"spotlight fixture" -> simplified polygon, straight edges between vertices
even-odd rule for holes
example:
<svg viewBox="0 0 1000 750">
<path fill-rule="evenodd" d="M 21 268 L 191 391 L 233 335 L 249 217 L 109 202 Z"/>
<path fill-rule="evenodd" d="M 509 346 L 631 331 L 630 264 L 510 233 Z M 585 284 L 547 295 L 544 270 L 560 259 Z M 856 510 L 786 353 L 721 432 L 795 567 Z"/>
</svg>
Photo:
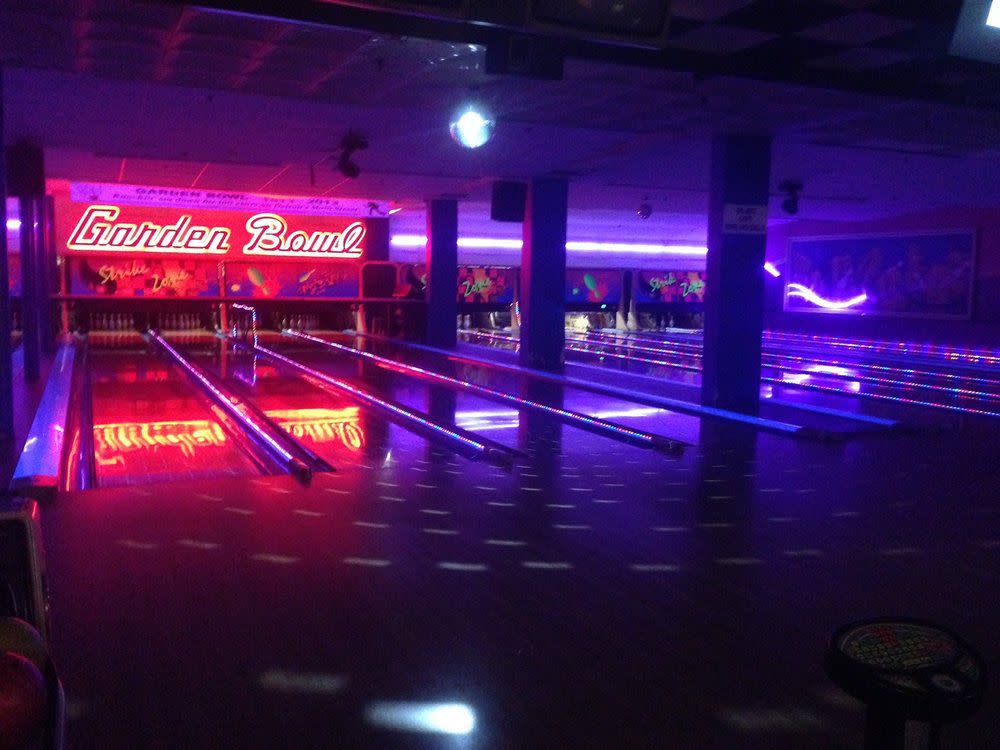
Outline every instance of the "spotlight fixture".
<svg viewBox="0 0 1000 750">
<path fill-rule="evenodd" d="M 640 219 L 647 220 L 652 216 L 653 209 L 649 201 L 648 197 L 644 197 L 637 209 L 637 214 Z"/>
<path fill-rule="evenodd" d="M 782 181 L 778 186 L 778 190 L 785 196 L 781 204 L 781 208 L 786 214 L 794 216 L 798 213 L 800 194 L 804 187 L 801 180 L 793 179 Z"/>
<path fill-rule="evenodd" d="M 452 138 L 464 148 L 473 149 L 481 147 L 492 138 L 496 124 L 495 116 L 485 107 L 478 103 L 466 103 L 457 109 L 451 118 L 449 130 Z"/>
<path fill-rule="evenodd" d="M 342 138 L 340 145 L 340 154 L 337 164 L 337 169 L 346 177 L 350 179 L 357 178 L 360 174 L 360 168 L 352 159 L 355 152 L 367 149 L 369 144 L 366 138 L 358 132 L 351 130 Z"/>
</svg>

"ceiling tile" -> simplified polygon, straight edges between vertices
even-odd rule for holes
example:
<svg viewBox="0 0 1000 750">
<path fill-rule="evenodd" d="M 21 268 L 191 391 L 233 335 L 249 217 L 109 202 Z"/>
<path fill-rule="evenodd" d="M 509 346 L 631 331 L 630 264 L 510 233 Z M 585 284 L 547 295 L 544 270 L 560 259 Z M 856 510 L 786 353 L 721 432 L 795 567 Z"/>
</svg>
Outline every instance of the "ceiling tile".
<svg viewBox="0 0 1000 750">
<path fill-rule="evenodd" d="M 720 55 L 731 54 L 745 50 L 778 38 L 776 34 L 738 27 L 719 24 L 708 24 L 670 40 L 670 46 L 677 48 Z"/>
<path fill-rule="evenodd" d="M 756 0 L 715 0 L 711 3 L 704 0 L 673 0 L 671 7 L 671 15 L 681 18 L 698 21 L 715 21 L 754 2 Z"/>
<path fill-rule="evenodd" d="M 799 32 L 800 36 L 821 41 L 846 45 L 862 45 L 908 30 L 913 26 L 909 21 L 876 13 L 858 12 L 848 14 L 822 24 L 812 26 Z"/>
<path fill-rule="evenodd" d="M 912 60 L 910 55 L 898 51 L 887 49 L 866 47 L 848 48 L 835 55 L 808 61 L 810 66 L 823 69 L 856 72 L 880 69 Z"/>
</svg>

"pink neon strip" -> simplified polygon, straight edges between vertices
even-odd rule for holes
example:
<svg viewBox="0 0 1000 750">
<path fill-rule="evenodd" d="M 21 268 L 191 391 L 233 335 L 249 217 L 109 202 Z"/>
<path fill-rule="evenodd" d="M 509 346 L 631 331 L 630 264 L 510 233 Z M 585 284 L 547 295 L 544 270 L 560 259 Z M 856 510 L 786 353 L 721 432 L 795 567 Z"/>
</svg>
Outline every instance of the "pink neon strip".
<svg viewBox="0 0 1000 750">
<path fill-rule="evenodd" d="M 229 412 L 234 416 L 246 427 L 263 440 L 287 462 L 291 463 L 295 457 L 285 449 L 270 436 L 266 430 L 250 417 L 227 395 L 213 385 L 210 381 L 171 346 L 164 338 L 154 331 L 149 331 L 150 336 L 172 355 L 174 361 L 225 404 Z"/>
<path fill-rule="evenodd" d="M 308 367 L 263 346 L 255 346 L 254 350 L 273 358 L 320 381 L 342 390 L 349 392 L 363 402 L 374 404 L 408 420 L 420 423 L 425 428 L 459 443 L 473 449 L 478 454 L 486 454 L 490 451 L 486 445 L 463 436 L 436 423 L 425 419 L 416 413 L 378 398 L 345 382 Z"/>
</svg>

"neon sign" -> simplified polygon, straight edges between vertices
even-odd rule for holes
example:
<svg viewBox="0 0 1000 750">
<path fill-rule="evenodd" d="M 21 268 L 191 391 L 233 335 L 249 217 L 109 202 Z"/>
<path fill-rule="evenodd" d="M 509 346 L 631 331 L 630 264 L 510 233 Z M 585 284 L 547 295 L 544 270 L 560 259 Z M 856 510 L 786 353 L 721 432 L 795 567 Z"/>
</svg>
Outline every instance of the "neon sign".
<svg viewBox="0 0 1000 750">
<path fill-rule="evenodd" d="M 821 308 L 828 310 L 844 310 L 852 308 L 862 304 L 868 300 L 868 295 L 864 292 L 852 298 L 844 300 L 830 300 L 823 297 L 810 288 L 798 283 L 790 282 L 787 286 L 787 296 L 801 298 Z"/>
<path fill-rule="evenodd" d="M 354 222 L 346 227 L 342 232 L 320 231 L 309 233 L 299 230 L 287 234 L 287 224 L 283 218 L 275 214 L 264 213 L 252 216 L 246 223 L 246 228 L 250 235 L 250 239 L 243 249 L 244 255 L 261 255 L 291 257 L 330 257 L 357 258 L 362 255 L 363 249 L 360 245 L 366 233 L 364 223 Z"/>
<path fill-rule="evenodd" d="M 122 207 L 111 205 L 98 204 L 87 206 L 69 235 L 65 245 L 68 250 L 80 252 L 227 255 L 233 247 L 242 245 L 240 252 L 246 256 L 345 259 L 359 259 L 365 250 L 362 245 L 367 228 L 362 220 L 326 228 L 332 222 L 326 217 L 310 219 L 322 228 L 290 231 L 287 220 L 276 213 L 255 213 L 244 221 L 242 225 L 221 223 L 231 214 L 212 211 L 213 223 L 197 224 L 193 213 L 182 213 L 179 217 L 162 210 L 153 209 L 168 216 L 158 222 L 148 219 L 150 209 L 145 209 L 142 221 L 121 221 Z"/>
<path fill-rule="evenodd" d="M 225 255 L 230 246 L 231 230 L 225 227 L 213 227 L 192 225 L 192 216 L 184 214 L 173 224 L 161 225 L 146 220 L 140 224 L 116 221 L 122 211 L 118 206 L 92 205 L 87 208 L 72 232 L 66 245 L 68 249 L 82 251 L 120 251 Z"/>
</svg>

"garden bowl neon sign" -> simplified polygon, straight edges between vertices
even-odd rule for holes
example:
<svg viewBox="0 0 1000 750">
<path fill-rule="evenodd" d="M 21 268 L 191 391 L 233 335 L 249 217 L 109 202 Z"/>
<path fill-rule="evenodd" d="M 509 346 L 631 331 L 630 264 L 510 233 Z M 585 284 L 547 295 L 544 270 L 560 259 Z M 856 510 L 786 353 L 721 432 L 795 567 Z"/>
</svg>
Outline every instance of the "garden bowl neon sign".
<svg viewBox="0 0 1000 750">
<path fill-rule="evenodd" d="M 821 308 L 829 310 L 846 310 L 862 304 L 868 300 L 868 295 L 864 292 L 852 298 L 844 300 L 830 300 L 823 297 L 810 288 L 798 283 L 790 282 L 787 286 L 787 296 L 801 298 Z"/>
</svg>

